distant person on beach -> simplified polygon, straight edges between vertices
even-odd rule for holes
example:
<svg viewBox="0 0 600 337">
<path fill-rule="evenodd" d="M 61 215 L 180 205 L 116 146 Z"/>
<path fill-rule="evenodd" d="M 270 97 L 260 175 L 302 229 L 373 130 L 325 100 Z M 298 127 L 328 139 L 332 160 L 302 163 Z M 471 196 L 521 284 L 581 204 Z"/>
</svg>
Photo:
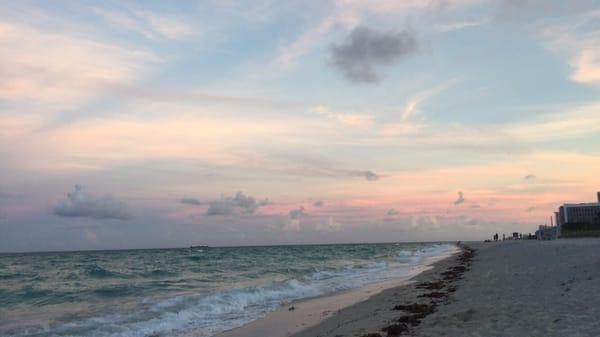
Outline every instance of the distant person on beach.
<svg viewBox="0 0 600 337">
<path fill-rule="evenodd" d="M 494 241 L 498 241 L 498 238 L 499 236 L 497 232 L 493 237 Z"/>
</svg>

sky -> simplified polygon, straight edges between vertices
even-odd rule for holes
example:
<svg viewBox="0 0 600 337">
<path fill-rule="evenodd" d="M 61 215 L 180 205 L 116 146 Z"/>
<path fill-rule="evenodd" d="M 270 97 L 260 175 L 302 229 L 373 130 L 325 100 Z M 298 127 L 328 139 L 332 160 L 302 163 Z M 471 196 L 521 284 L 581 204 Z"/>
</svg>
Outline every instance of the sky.
<svg viewBox="0 0 600 337">
<path fill-rule="evenodd" d="M 0 252 L 175 247 L 194 245 L 251 245 L 460 240 L 481 240 L 497 233 L 530 232 L 547 222 L 559 203 L 594 201 L 600 182 L 600 2 L 587 0 L 561 1 L 532 0 L 270 1 L 207 0 L 203 1 L 2 1 L 0 8 Z"/>
</svg>

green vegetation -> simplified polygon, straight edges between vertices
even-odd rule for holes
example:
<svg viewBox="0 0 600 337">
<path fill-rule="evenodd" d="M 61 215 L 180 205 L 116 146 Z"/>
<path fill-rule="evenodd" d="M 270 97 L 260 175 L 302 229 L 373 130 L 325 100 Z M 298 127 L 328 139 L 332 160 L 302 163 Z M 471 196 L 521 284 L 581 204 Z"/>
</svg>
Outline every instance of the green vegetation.
<svg viewBox="0 0 600 337">
<path fill-rule="evenodd" d="M 561 230 L 561 237 L 565 238 L 588 237 L 600 237 L 600 221 L 592 223 L 569 223 L 562 225 Z"/>
</svg>

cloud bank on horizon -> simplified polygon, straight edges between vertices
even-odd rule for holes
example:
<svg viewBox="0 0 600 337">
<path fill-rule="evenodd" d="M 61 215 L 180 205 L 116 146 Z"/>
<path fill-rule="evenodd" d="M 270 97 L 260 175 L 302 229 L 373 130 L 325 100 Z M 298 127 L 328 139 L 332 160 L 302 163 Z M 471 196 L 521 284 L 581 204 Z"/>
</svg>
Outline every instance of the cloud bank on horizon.
<svg viewBox="0 0 600 337">
<path fill-rule="evenodd" d="M 233 1 L 222 2 L 134 3 L 82 3 L 57 1 L 51 7 L 28 1 L 5 3 L 0 10 L 0 195 L 0 251 L 188 246 L 200 242 L 217 245 L 479 239 L 496 232 L 528 231 L 545 222 L 559 202 L 587 202 L 600 188 L 600 99 L 600 9 L 596 1 L 376 0 L 287 1 L 275 4 L 268 1 Z M 77 187 L 64 198 L 64 193 L 80 182 L 86 189 Z"/>
</svg>

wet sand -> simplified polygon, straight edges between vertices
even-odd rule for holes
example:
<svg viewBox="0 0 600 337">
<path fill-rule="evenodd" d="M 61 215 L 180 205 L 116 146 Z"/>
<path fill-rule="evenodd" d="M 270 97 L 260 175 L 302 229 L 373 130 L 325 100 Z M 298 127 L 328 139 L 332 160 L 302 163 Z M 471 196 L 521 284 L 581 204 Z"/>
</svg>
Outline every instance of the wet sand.
<svg viewBox="0 0 600 337">
<path fill-rule="evenodd" d="M 405 279 L 401 279 L 367 285 L 361 288 L 330 295 L 294 302 L 271 313 L 264 318 L 235 329 L 219 334 L 218 337 L 282 337 L 296 334 L 310 336 L 312 327 L 328 329 L 329 325 L 333 324 L 343 330 L 357 329 L 365 332 L 367 327 L 374 329 L 395 316 L 397 312 L 385 313 L 389 310 L 380 310 L 379 307 L 388 307 L 394 303 L 394 299 L 404 298 L 412 293 L 411 288 L 404 287 L 419 281 L 427 279 L 434 269 L 443 268 L 454 260 L 454 255 L 440 256 L 432 261 L 432 265 L 417 267 L 411 270 L 412 275 Z M 369 310 L 373 308 L 376 313 L 372 315 L 365 314 L 365 310 Z M 353 320 L 352 324 L 346 321 Z M 341 318 L 343 322 L 337 322 Z"/>
<path fill-rule="evenodd" d="M 343 309 L 330 318 L 316 325 L 307 328 L 292 336 L 295 337 L 325 337 L 358 336 L 379 337 L 375 334 L 382 336 L 393 336 L 410 333 L 414 329 L 412 325 L 421 321 L 428 315 L 433 315 L 437 307 L 447 300 L 447 294 L 454 290 L 455 284 L 461 273 L 453 269 L 460 265 L 469 265 L 469 259 L 465 259 L 465 254 L 470 255 L 468 251 L 463 251 L 458 254 L 454 255 L 435 264 L 434 268 L 416 276 L 410 284 L 386 290 L 364 301 Z"/>
<path fill-rule="evenodd" d="M 588 239 L 569 239 L 542 242 L 536 241 L 509 241 L 494 243 L 470 243 L 466 246 L 474 250 L 473 256 L 468 252 L 438 262 L 433 269 L 418 275 L 408 284 L 384 290 L 363 301 L 327 314 L 326 318 L 291 329 L 283 315 L 294 316 L 302 311 L 282 311 L 280 317 L 269 315 L 261 324 L 268 324 L 261 329 L 269 332 L 267 336 L 288 336 L 291 332 L 294 337 L 391 336 L 414 336 L 427 337 L 444 336 L 515 337 L 524 336 L 565 337 L 600 336 L 600 238 Z M 242 327 L 240 336 L 252 337 L 265 336 Z M 318 304 L 307 311 L 320 316 L 322 311 Z"/>
</svg>

